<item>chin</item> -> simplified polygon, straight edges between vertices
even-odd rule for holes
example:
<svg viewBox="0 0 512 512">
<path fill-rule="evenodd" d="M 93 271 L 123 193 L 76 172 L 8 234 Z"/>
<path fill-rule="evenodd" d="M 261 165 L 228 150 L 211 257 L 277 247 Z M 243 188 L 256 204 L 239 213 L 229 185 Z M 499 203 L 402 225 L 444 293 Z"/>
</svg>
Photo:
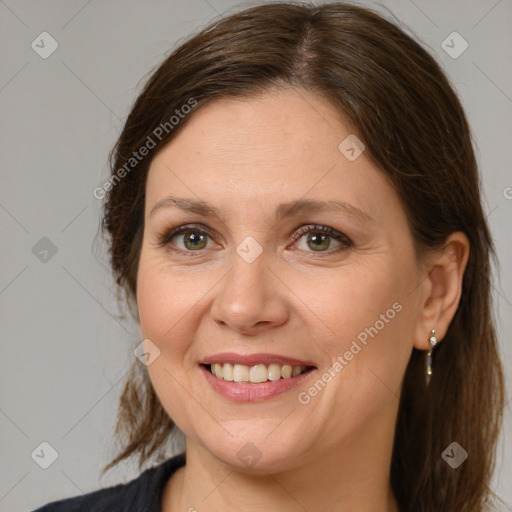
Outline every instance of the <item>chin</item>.
<svg viewBox="0 0 512 512">
<path fill-rule="evenodd" d="M 293 435 L 284 429 L 280 433 L 275 432 L 269 435 L 275 427 L 262 429 L 244 428 L 243 422 L 239 422 L 237 430 L 225 428 L 233 435 L 231 436 L 225 432 L 221 439 L 217 436 L 202 440 L 200 444 L 216 458 L 225 464 L 242 472 L 264 475 L 270 473 L 278 473 L 296 466 L 300 458 L 304 455 L 305 447 L 304 438 L 297 432 Z"/>
</svg>

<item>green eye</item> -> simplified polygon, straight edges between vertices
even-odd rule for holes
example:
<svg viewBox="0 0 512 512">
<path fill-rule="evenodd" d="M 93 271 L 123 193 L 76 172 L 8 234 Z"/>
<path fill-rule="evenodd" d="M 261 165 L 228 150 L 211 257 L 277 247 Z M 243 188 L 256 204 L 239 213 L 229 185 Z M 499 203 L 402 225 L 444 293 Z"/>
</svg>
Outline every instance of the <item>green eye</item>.
<svg viewBox="0 0 512 512">
<path fill-rule="evenodd" d="M 299 242 L 305 241 L 305 247 L 298 249 L 308 252 L 314 252 L 318 253 L 327 252 L 331 253 L 343 250 L 353 246 L 352 241 L 345 235 L 327 226 L 317 225 L 305 225 L 298 230 L 290 237 Z M 165 232 L 158 237 L 158 246 L 167 247 L 175 252 L 190 255 L 208 248 L 208 241 L 215 238 L 214 233 L 202 226 L 187 225 L 177 227 Z M 331 249 L 333 241 L 339 246 L 337 248 Z"/>
<path fill-rule="evenodd" d="M 207 234 L 200 233 L 193 231 L 188 231 L 179 236 L 183 236 L 183 242 L 185 247 L 190 250 L 200 250 L 206 248 L 207 242 Z"/>
<path fill-rule="evenodd" d="M 311 250 L 304 249 L 300 249 L 309 252 L 327 252 L 331 246 L 332 240 L 335 240 L 339 247 L 333 251 L 347 249 L 352 246 L 352 241 L 345 235 L 329 227 L 320 225 L 307 225 L 299 229 L 292 237 L 294 239 L 300 241 L 304 236 L 305 238 L 306 246 Z"/>
<path fill-rule="evenodd" d="M 196 227 L 192 225 L 187 225 L 185 226 L 180 226 L 165 232 L 158 237 L 158 245 L 163 247 L 167 246 L 176 252 L 187 253 L 197 252 L 207 248 L 209 239 L 213 238 L 213 234 L 204 228 Z M 178 245 L 175 241 L 175 239 L 181 242 Z"/>
</svg>

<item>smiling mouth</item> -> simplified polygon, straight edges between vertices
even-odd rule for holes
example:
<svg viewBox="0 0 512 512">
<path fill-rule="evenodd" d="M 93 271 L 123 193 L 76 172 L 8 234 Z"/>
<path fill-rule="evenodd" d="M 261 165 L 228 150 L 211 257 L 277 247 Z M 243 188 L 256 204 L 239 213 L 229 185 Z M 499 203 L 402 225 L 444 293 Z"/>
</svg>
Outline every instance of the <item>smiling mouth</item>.
<svg viewBox="0 0 512 512">
<path fill-rule="evenodd" d="M 285 380 L 292 379 L 316 368 L 312 366 L 292 366 L 292 365 L 272 363 L 267 365 L 263 364 L 258 364 L 250 366 L 241 364 L 219 363 L 202 364 L 211 374 L 220 379 L 229 382 L 258 384 L 273 381 Z"/>
</svg>

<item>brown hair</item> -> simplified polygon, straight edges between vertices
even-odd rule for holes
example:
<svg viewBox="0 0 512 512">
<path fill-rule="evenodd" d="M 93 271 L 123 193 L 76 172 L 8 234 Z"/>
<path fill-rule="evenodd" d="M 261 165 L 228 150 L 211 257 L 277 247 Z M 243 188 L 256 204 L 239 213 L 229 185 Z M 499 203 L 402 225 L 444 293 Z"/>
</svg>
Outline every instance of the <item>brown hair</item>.
<svg viewBox="0 0 512 512">
<path fill-rule="evenodd" d="M 428 388 L 424 384 L 425 352 L 414 349 L 405 373 L 397 421 L 391 469 L 391 485 L 402 511 L 481 511 L 493 494 L 489 489 L 504 404 L 504 385 L 491 308 L 491 259 L 495 253 L 481 203 L 478 172 L 468 123 L 460 102 L 436 61 L 404 31 L 370 10 L 338 2 L 317 6 L 294 3 L 276 3 L 253 7 L 221 19 L 180 45 L 154 72 L 135 103 L 111 156 L 112 179 L 124 168 L 123 178 L 114 181 L 105 196 L 102 227 L 108 239 L 110 260 L 116 281 L 132 304 L 136 295 L 136 280 L 144 223 L 145 180 L 152 157 L 184 127 L 199 107 L 215 97 L 250 97 L 282 84 L 304 89 L 326 97 L 353 125 L 366 146 L 366 153 L 390 180 L 404 205 L 419 253 L 438 246 L 454 231 L 464 231 L 471 245 L 460 304 L 444 340 L 436 350 L 432 382 Z M 140 466 L 163 449 L 174 424 L 162 408 L 143 365 L 135 360 L 120 400 L 116 433 L 125 446 L 104 471 L 126 458 L 138 454 Z M 455 440 L 469 453 L 469 459 L 455 471 L 441 457 L 443 450 Z M 169 119 L 193 100 L 198 106 L 170 128 Z M 147 157 L 136 162 L 129 159 L 151 139 L 153 147 Z"/>
</svg>

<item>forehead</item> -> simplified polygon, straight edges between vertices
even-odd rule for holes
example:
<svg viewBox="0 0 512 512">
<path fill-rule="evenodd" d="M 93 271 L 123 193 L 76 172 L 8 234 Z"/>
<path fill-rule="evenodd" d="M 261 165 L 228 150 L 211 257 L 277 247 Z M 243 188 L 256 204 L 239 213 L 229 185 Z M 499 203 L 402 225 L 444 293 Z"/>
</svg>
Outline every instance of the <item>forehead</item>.
<svg viewBox="0 0 512 512">
<path fill-rule="evenodd" d="M 192 117 L 187 125 L 168 146 L 172 155 L 172 147 L 179 146 L 196 159 L 209 158 L 212 164 L 220 163 L 224 167 L 229 167 L 231 163 L 251 168 L 260 163 L 272 161 L 276 165 L 295 159 L 302 158 L 309 162 L 314 160 L 320 163 L 339 156 L 338 144 L 351 132 L 335 107 L 321 97 L 298 89 L 288 88 L 270 90 L 253 98 L 223 98 L 215 99 L 191 113 Z M 231 159 L 234 154 L 240 159 L 233 163 Z M 185 155 L 180 155 L 183 161 Z"/>
<path fill-rule="evenodd" d="M 189 197 L 212 203 L 250 207 L 255 202 L 261 207 L 303 198 L 339 201 L 354 203 L 362 210 L 371 210 L 380 203 L 399 200 L 381 173 L 363 152 L 356 160 L 350 161 L 339 148 L 341 143 L 354 135 L 353 130 L 336 108 L 326 99 L 308 92 L 289 88 L 271 90 L 255 98 L 224 98 L 211 101 L 197 110 L 182 131 L 164 148 L 158 153 L 151 164 L 147 184 L 147 208 L 150 209 L 167 194 Z"/>
</svg>

